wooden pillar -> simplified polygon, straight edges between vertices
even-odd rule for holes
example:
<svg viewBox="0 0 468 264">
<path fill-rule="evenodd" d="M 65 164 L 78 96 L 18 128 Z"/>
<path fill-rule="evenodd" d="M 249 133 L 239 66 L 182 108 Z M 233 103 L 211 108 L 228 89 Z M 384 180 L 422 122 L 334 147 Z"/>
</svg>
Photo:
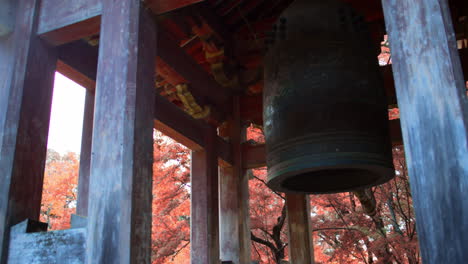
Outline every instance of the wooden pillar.
<svg viewBox="0 0 468 264">
<path fill-rule="evenodd" d="M 291 264 L 314 264 L 314 255 L 310 219 L 310 213 L 309 196 L 300 194 L 286 194 L 286 202 L 288 222 L 289 238 L 289 258 Z"/>
<path fill-rule="evenodd" d="M 154 98 L 155 97 L 153 79 L 155 66 L 156 46 L 155 24 L 141 6 L 143 2 L 139 0 L 124 0 L 120 1 L 102 0 L 103 9 L 100 39 L 92 147 L 87 234 L 87 263 L 150 263 L 151 255 L 151 224 L 152 174 Z"/>
<path fill-rule="evenodd" d="M 233 104 L 233 115 L 227 124 L 226 131 L 220 130 L 220 136 L 224 137 L 228 136 L 231 147 L 233 162 L 232 167 L 220 167 L 220 252 L 221 260 L 226 261 L 231 261 L 235 264 L 246 263 L 250 263 L 250 228 L 248 176 L 243 168 L 241 144 L 244 140 L 245 132 L 240 120 L 239 97 L 234 95 Z"/>
<path fill-rule="evenodd" d="M 219 186 L 220 202 L 220 217 L 219 221 L 220 237 L 220 257 L 222 261 L 231 261 L 236 264 L 240 263 L 240 251 L 239 212 L 239 178 L 234 172 L 234 167 L 221 167 L 219 178 L 220 182 Z"/>
<path fill-rule="evenodd" d="M 93 120 L 94 112 L 94 103 L 95 97 L 93 92 L 87 90 L 86 92 L 84 110 L 83 120 L 82 137 L 80 159 L 79 177 L 78 184 L 78 196 L 77 201 L 76 214 L 83 216 L 87 216 L 88 214 L 89 187 L 90 169 L 91 156 L 92 140 Z"/>
<path fill-rule="evenodd" d="M 427 264 L 452 263 L 464 263 L 468 258 L 468 220 L 468 200 L 465 196 L 468 192 L 468 108 L 465 87 L 447 0 L 382 0 L 392 55 L 393 69 L 400 114 L 406 158 L 408 166 L 419 241 L 423 262 Z"/>
<path fill-rule="evenodd" d="M 38 12 L 37 1 L 23 1 L 9 1 L 16 5 L 16 19 L 14 29 L 9 35 L 0 37 L 0 183 L 0 263 L 6 263 L 9 233 L 10 227 L 28 218 L 38 220 L 40 214 L 40 210 L 44 170 L 45 165 L 54 75 L 57 56 L 55 50 L 35 36 L 37 25 Z"/>
<path fill-rule="evenodd" d="M 218 198 L 218 164 L 215 146 L 216 132 L 213 127 L 206 134 L 206 147 L 204 150 L 192 151 L 191 162 L 191 220 L 191 263 L 196 264 L 204 263 L 205 264 L 219 264 L 219 225 Z"/>
</svg>

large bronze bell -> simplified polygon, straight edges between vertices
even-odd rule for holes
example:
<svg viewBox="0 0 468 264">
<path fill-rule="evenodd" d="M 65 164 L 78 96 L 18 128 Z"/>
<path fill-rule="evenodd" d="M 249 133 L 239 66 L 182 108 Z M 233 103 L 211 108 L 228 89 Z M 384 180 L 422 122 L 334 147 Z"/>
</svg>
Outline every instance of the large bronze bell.
<svg viewBox="0 0 468 264">
<path fill-rule="evenodd" d="M 376 49 L 372 42 L 364 20 L 350 6 L 337 0 L 296 0 L 282 15 L 270 37 L 270 45 L 265 59 L 264 116 L 264 127 L 266 139 L 268 175 L 268 184 L 272 189 L 284 192 L 315 193 L 331 193 L 349 191 L 384 183 L 393 177 L 394 172 L 390 142 L 388 132 L 388 117 L 386 100 L 377 62 Z"/>
</svg>

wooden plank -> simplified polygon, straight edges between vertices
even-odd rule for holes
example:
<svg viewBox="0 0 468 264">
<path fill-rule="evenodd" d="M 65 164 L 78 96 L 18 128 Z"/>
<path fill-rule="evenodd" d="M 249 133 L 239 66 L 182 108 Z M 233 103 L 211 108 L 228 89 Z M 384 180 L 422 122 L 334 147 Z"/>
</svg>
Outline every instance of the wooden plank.
<svg viewBox="0 0 468 264">
<path fill-rule="evenodd" d="M 286 206 L 288 222 L 289 246 L 288 244 L 290 263 L 293 264 L 314 264 L 314 254 L 310 218 L 310 204 L 308 195 L 298 194 L 286 194 Z"/>
<path fill-rule="evenodd" d="M 0 40 L 0 62 L 2 71 L 0 81 L 1 102 L 0 111 L 0 182 L 0 225 L 0 263 L 6 263 L 7 250 L 10 227 L 27 218 L 39 219 L 44 169 L 46 159 L 47 143 L 54 76 L 57 55 L 55 51 L 35 36 L 34 29 L 37 22 L 37 1 L 17 1 L 17 8 L 16 24 L 14 32 L 7 37 Z"/>
<path fill-rule="evenodd" d="M 468 213 L 468 201 L 466 197 L 468 182 L 468 107 L 465 87 L 447 0 L 427 0 L 423 1 L 403 0 L 382 0 L 392 54 L 393 67 L 405 148 L 405 154 L 408 165 L 412 195 L 416 215 L 418 236 L 423 263 L 431 264 L 448 263 L 464 263 L 468 257 L 466 246 L 468 242 L 468 222 L 465 217 Z"/>
<path fill-rule="evenodd" d="M 138 0 L 124 0 L 120 1 L 104 0 L 101 31 L 95 105 L 89 198 L 86 263 L 151 263 L 151 225 L 153 130 L 153 118 L 155 90 L 153 86 L 154 66 L 156 55 L 155 50 L 156 40 L 155 25 L 142 6 L 142 2 Z"/>
<path fill-rule="evenodd" d="M 176 10 L 197 3 L 205 1 L 203 0 L 148 0 L 146 1 L 148 8 L 150 8 L 154 13 L 158 14 L 161 14 Z"/>
<path fill-rule="evenodd" d="M 41 1 L 39 22 L 37 31 L 39 35 L 53 45 L 59 45 L 99 33 L 101 16 L 102 9 L 102 0 L 75 0 L 71 1 L 55 0 L 43 0 Z"/>
<path fill-rule="evenodd" d="M 191 216 L 190 220 L 191 232 L 191 263 L 196 264 L 202 263 L 211 264 L 219 264 L 219 221 L 218 192 L 218 169 L 215 146 L 216 132 L 213 127 L 210 131 L 206 131 L 206 149 L 198 151 L 192 151 L 191 178 L 191 184 L 192 188 L 191 197 Z"/>
<path fill-rule="evenodd" d="M 94 113 L 94 103 L 95 97 L 93 92 L 87 90 L 86 93 L 84 111 L 83 118 L 82 137 L 80 157 L 80 161 L 78 185 L 78 193 L 76 210 L 76 214 L 83 216 L 88 216 L 88 211 L 90 170 L 91 155 L 92 143 L 93 119 Z"/>
<path fill-rule="evenodd" d="M 222 261 L 231 261 L 234 263 L 250 263 L 250 226 L 249 203 L 248 205 L 249 198 L 248 177 L 242 165 L 242 159 L 241 142 L 244 140 L 242 135 L 244 135 L 240 118 L 239 97 L 235 96 L 233 99 L 233 116 L 228 120 L 226 134 L 220 128 L 220 136 L 227 136 L 231 145 L 232 157 L 232 165 L 220 168 L 220 182 L 219 186 L 220 190 L 220 256 Z"/>
</svg>

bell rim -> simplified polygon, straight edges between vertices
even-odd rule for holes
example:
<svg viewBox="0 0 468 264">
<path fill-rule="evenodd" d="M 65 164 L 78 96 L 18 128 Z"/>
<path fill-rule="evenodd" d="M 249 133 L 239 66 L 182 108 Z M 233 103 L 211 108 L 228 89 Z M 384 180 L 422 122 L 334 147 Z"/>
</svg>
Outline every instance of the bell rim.
<svg viewBox="0 0 468 264">
<path fill-rule="evenodd" d="M 314 160 L 318 163 L 321 162 L 322 164 L 311 166 L 306 165 L 315 161 L 307 158 L 308 157 L 303 157 L 299 158 L 302 162 L 297 160 L 291 164 L 291 161 L 283 162 L 267 168 L 268 174 L 267 181 L 267 185 L 273 190 L 286 193 L 315 194 L 327 194 L 353 191 L 371 187 L 385 183 L 392 179 L 395 175 L 395 171 L 392 163 L 384 159 L 369 161 L 346 159 L 331 159 L 324 163 L 323 160 Z M 284 182 L 293 178 L 310 173 L 333 171 L 341 170 L 347 173 L 350 171 L 362 171 L 374 176 L 373 178 L 369 177 L 363 177 L 370 180 L 363 183 L 358 183 L 354 185 L 341 185 L 336 188 L 323 191 L 318 190 L 319 186 L 316 190 L 306 191 L 289 189 L 284 186 Z M 333 181 L 331 178 L 327 181 Z M 288 163 L 286 167 L 284 163 Z M 284 169 L 278 169 L 282 167 Z"/>
</svg>

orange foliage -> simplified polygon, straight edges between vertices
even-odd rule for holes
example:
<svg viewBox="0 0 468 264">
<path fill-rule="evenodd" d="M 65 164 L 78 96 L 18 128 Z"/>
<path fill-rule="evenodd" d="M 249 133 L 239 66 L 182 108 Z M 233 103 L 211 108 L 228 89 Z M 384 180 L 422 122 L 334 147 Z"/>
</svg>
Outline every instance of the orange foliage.
<svg viewBox="0 0 468 264">
<path fill-rule="evenodd" d="M 152 207 L 153 213 L 152 236 L 152 264 L 190 264 L 190 258 L 190 180 L 190 151 L 183 146 L 157 132 L 154 145 L 153 182 L 153 203 Z"/>
<path fill-rule="evenodd" d="M 376 200 L 377 210 L 377 217 L 371 217 L 364 212 L 357 197 L 351 193 L 311 196 L 311 211 L 315 258 L 317 263 L 345 264 L 371 264 L 388 263 L 417 264 L 421 263 L 418 249 L 414 215 L 404 155 L 403 147 L 396 147 L 394 151 L 394 161 L 397 174 L 395 179 L 384 185 L 372 188 L 372 193 Z M 154 151 L 152 251 L 152 264 L 190 264 L 190 153 L 188 149 L 157 132 L 154 145 Z M 287 223 L 284 221 L 285 211 L 283 194 L 274 192 L 266 186 L 266 168 L 251 170 L 249 185 L 250 197 L 251 231 L 256 239 L 252 243 L 252 258 L 262 264 L 276 264 L 288 259 Z M 75 154 L 69 153 L 62 156 L 53 151 L 49 151 L 47 162 L 41 213 L 41 220 L 49 223 L 52 229 L 69 228 L 70 214 L 75 211 L 78 167 L 78 159 Z M 250 127 L 247 135 L 249 140 L 260 143 L 265 141 L 260 128 Z"/>
<path fill-rule="evenodd" d="M 70 228 L 70 216 L 75 212 L 77 192 L 77 186 L 79 166 L 78 156 L 74 153 L 69 152 L 64 155 L 60 155 L 59 153 L 52 150 L 48 150 L 44 180 L 41 208 L 40 221 L 45 222 L 49 224 L 49 229 L 57 230 Z"/>
</svg>

